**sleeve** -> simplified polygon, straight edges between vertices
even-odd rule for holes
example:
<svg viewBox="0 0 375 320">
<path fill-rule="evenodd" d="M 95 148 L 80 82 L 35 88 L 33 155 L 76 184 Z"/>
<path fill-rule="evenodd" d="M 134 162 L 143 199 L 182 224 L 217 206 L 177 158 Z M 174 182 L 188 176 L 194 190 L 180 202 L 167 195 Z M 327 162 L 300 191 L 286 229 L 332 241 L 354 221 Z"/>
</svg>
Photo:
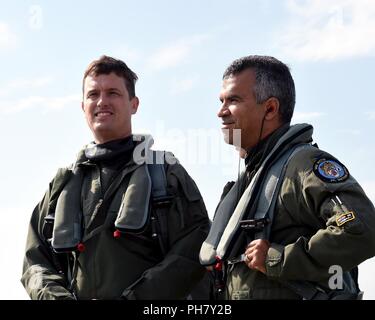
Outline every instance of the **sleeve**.
<svg viewBox="0 0 375 320">
<path fill-rule="evenodd" d="M 37 205 L 32 214 L 29 226 L 26 244 L 26 248 L 23 265 L 23 273 L 21 281 L 31 299 L 36 300 L 74 299 L 72 293 L 67 290 L 67 282 L 64 275 L 58 272 L 49 248 L 42 234 L 44 218 L 47 214 L 51 190 L 53 183 L 51 183 L 49 189 L 44 196 L 43 200 Z"/>
<path fill-rule="evenodd" d="M 200 264 L 199 259 L 199 254 L 200 248 L 209 231 L 210 223 L 204 203 L 199 191 L 195 183 L 182 166 L 178 164 L 170 165 L 167 170 L 168 190 L 173 197 L 172 204 L 167 214 L 167 226 L 169 250 L 162 261 L 154 267 L 145 271 L 141 277 L 131 286 L 124 291 L 122 297 L 126 299 L 183 299 L 187 297 L 193 288 L 202 278 L 206 271 Z"/>
<path fill-rule="evenodd" d="M 374 206 L 358 183 L 341 163 L 330 155 L 316 149 L 317 151 L 297 157 L 288 166 L 285 184 L 287 188 L 281 198 L 284 208 L 296 219 L 296 223 L 302 229 L 311 231 L 297 236 L 295 242 L 284 245 L 272 243 L 267 256 L 266 263 L 267 275 L 284 280 L 305 280 L 326 283 L 331 275 L 331 266 L 339 266 L 344 272 L 350 270 L 375 254 L 375 211 Z"/>
</svg>

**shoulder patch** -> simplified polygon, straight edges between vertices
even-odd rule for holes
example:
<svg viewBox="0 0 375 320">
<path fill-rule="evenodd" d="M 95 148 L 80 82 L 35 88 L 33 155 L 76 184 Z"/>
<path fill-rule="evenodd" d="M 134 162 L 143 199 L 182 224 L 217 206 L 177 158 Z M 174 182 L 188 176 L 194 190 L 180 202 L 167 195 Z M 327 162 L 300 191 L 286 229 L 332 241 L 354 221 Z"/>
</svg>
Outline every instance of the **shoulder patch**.
<svg viewBox="0 0 375 320">
<path fill-rule="evenodd" d="M 337 160 L 321 158 L 315 162 L 314 167 L 314 171 L 315 175 L 319 177 L 322 181 L 334 183 L 345 181 L 349 177 L 349 173 L 346 167 Z"/>
</svg>

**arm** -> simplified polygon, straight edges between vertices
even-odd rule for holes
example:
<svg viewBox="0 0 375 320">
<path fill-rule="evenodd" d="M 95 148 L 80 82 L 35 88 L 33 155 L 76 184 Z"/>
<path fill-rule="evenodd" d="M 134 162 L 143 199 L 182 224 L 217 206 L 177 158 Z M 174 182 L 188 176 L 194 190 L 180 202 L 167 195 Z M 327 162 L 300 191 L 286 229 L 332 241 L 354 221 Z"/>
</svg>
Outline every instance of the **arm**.
<svg viewBox="0 0 375 320">
<path fill-rule="evenodd" d="M 198 256 L 201 245 L 208 233 L 209 225 L 209 221 L 203 200 L 195 183 L 181 165 L 176 164 L 174 165 L 169 165 L 167 170 L 168 190 L 174 197 L 172 204 L 167 214 L 167 221 L 169 250 L 163 260 L 154 267 L 149 269 L 131 286 L 124 291 L 123 296 L 127 299 L 181 299 L 185 298 L 204 275 L 205 269 L 200 265 Z"/>
<path fill-rule="evenodd" d="M 345 180 L 329 182 L 323 180 L 313 169 L 314 165 L 319 158 L 331 158 L 333 157 L 318 150 L 306 154 L 302 154 L 293 159 L 287 171 L 287 184 L 283 186 L 280 200 L 285 210 L 296 219 L 296 223 L 307 230 L 311 229 L 310 234 L 306 233 L 296 238 L 295 242 L 286 244 L 272 243 L 267 255 L 266 263 L 267 275 L 284 280 L 307 280 L 326 284 L 329 277 L 329 268 L 334 265 L 340 266 L 343 271 L 348 271 L 367 259 L 375 255 L 375 208 L 355 179 L 349 175 Z"/>
<path fill-rule="evenodd" d="M 64 275 L 58 272 L 54 264 L 50 249 L 42 234 L 44 219 L 47 213 L 50 200 L 51 188 L 53 184 L 51 182 L 49 191 L 45 195 L 43 199 L 34 210 L 31 219 L 28 232 L 23 267 L 23 273 L 21 281 L 25 288 L 31 299 L 45 300 L 56 299 L 74 299 L 74 297 L 67 289 L 67 282 Z"/>
</svg>

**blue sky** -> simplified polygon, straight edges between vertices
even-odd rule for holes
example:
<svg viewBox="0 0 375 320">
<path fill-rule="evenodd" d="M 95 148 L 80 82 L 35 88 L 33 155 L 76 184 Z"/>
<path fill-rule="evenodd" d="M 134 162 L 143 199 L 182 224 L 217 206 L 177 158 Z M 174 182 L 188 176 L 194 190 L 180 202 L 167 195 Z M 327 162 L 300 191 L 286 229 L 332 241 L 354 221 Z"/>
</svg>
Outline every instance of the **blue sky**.
<svg viewBox="0 0 375 320">
<path fill-rule="evenodd" d="M 263 0 L 149 1 L 65 1 L 61 3 L 46 1 L 0 1 L 0 110 L 2 146 L 0 181 L 1 240 L 4 245 L 0 260 L 0 299 L 22 299 L 27 298 L 19 282 L 27 224 L 33 208 L 42 196 L 58 167 L 71 163 L 82 146 L 92 140 L 80 107 L 82 74 L 88 63 L 102 54 L 108 54 L 124 60 L 139 76 L 136 90 L 141 102 L 139 110 L 133 119 L 133 131 L 153 133 L 156 148 L 172 150 L 198 184 L 211 217 L 226 181 L 236 179 L 238 159 L 233 148 L 224 144 L 219 128 L 220 124 L 216 114 L 220 104 L 218 99 L 223 71 L 233 59 L 250 54 L 273 55 L 289 65 L 296 84 L 297 96 L 294 123 L 307 122 L 314 124 L 316 141 L 321 148 L 336 156 L 362 185 L 369 197 L 375 202 L 375 174 L 373 169 L 375 118 L 373 71 L 375 66 L 375 2 L 370 0 L 291 1 Z M 375 299 L 375 280 L 372 274 L 375 264 L 373 259 L 361 265 L 360 283 L 367 299 Z"/>
</svg>

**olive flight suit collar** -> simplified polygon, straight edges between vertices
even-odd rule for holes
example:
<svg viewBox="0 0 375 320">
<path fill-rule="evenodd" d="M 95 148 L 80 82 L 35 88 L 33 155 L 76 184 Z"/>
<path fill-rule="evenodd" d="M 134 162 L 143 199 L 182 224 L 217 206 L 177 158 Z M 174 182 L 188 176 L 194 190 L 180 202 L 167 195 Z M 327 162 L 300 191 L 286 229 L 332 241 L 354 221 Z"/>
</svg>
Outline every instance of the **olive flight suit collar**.
<svg viewBox="0 0 375 320">
<path fill-rule="evenodd" d="M 246 171 L 243 187 L 240 189 L 242 190 L 241 194 L 247 187 L 264 160 L 271 151 L 279 139 L 288 131 L 290 127 L 290 123 L 287 123 L 278 128 L 265 138 L 259 142 L 256 146 L 252 148 L 247 151 L 247 155 L 245 159 Z"/>
</svg>

